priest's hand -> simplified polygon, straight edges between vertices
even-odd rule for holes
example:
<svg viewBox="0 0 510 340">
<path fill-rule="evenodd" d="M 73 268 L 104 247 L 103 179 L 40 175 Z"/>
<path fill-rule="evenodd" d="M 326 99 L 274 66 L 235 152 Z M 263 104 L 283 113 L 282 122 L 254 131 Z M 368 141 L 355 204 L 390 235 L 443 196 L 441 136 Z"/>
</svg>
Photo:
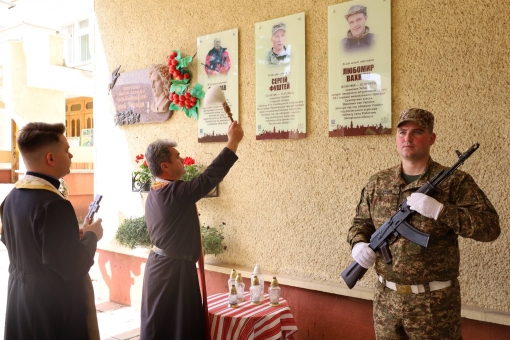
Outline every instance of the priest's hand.
<svg viewBox="0 0 510 340">
<path fill-rule="evenodd" d="M 233 121 L 230 125 L 228 129 L 227 136 L 228 134 L 228 141 L 226 147 L 228 148 L 235 153 L 237 149 L 239 142 L 243 139 L 244 133 L 244 132 L 241 126 L 237 121 Z"/>
<path fill-rule="evenodd" d="M 102 220 L 103 219 L 99 218 L 95 221 L 91 223 L 90 217 L 86 217 L 83 226 L 83 233 L 89 232 L 89 231 L 93 232 L 96 236 L 98 241 L 102 238 L 103 235 Z"/>
</svg>

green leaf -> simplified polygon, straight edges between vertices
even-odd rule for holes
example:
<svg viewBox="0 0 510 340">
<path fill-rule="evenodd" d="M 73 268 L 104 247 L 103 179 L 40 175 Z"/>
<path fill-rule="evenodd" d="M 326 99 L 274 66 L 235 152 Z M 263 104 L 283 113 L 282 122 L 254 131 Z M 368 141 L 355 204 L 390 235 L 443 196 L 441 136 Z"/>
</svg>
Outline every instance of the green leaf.
<svg viewBox="0 0 510 340">
<path fill-rule="evenodd" d="M 171 80 L 171 83 L 177 85 L 185 84 L 189 82 L 189 80 L 188 79 L 185 79 L 181 80 Z"/>
<path fill-rule="evenodd" d="M 178 68 L 184 68 L 188 66 L 192 61 L 192 57 L 190 56 L 180 59 L 178 64 Z"/>
<path fill-rule="evenodd" d="M 205 92 L 203 91 L 202 86 L 202 85 L 198 83 L 192 88 L 191 93 L 191 95 L 197 98 L 202 98 L 205 96 Z"/>
<path fill-rule="evenodd" d="M 171 92 L 175 92 L 177 94 L 181 95 L 185 92 L 189 85 L 187 84 L 172 84 L 170 93 Z"/>
<path fill-rule="evenodd" d="M 181 54 L 180 50 L 175 50 L 173 51 L 177 52 L 177 56 L 176 59 L 179 60 L 181 59 Z"/>
<path fill-rule="evenodd" d="M 190 113 L 191 114 L 187 116 L 191 118 L 192 117 L 196 119 L 194 120 L 198 120 L 198 115 L 197 110 L 195 106 L 192 107 L 188 110 Z"/>
<path fill-rule="evenodd" d="M 170 105 L 170 110 L 175 110 L 173 111 L 178 110 L 181 108 L 178 106 L 178 105 L 172 102 Z"/>
<path fill-rule="evenodd" d="M 198 83 L 193 87 L 192 91 L 198 91 L 203 89 L 202 85 Z"/>
<path fill-rule="evenodd" d="M 183 110 L 188 118 L 191 118 L 192 113 L 191 110 L 186 109 L 188 108 L 183 107 Z"/>
<path fill-rule="evenodd" d="M 195 105 L 196 108 L 198 109 L 200 106 L 200 101 L 201 100 L 197 99 Z"/>
</svg>

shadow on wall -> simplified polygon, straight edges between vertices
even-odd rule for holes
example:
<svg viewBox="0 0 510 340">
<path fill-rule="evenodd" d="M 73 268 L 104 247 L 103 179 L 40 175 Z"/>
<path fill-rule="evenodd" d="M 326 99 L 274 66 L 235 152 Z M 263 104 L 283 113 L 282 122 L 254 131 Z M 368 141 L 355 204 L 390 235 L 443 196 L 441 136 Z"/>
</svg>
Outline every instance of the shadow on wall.
<svg viewBox="0 0 510 340">
<path fill-rule="evenodd" d="M 141 276 L 141 267 L 146 261 L 146 259 L 97 249 L 98 257 L 97 263 L 103 280 L 109 290 L 109 301 L 125 305 L 132 305 L 131 287 L 135 285 L 135 277 Z M 132 294 L 141 295 L 141 289 L 135 288 Z M 110 269 L 110 275 L 107 270 L 108 264 Z M 140 301 L 140 298 L 135 298 L 132 300 Z"/>
</svg>

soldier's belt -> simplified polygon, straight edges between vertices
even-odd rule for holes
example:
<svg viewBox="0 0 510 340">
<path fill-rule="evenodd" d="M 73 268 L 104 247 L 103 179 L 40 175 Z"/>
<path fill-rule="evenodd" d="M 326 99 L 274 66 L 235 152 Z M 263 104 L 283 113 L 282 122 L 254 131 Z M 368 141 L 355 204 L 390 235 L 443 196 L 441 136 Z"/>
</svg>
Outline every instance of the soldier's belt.
<svg viewBox="0 0 510 340">
<path fill-rule="evenodd" d="M 452 282 L 450 281 L 433 281 L 428 283 L 415 285 L 403 285 L 399 284 L 389 281 L 385 280 L 382 276 L 379 276 L 379 281 L 384 284 L 388 288 L 396 291 L 401 294 L 417 294 L 424 293 L 427 291 L 434 291 L 446 288 L 451 286 Z M 425 288 L 428 286 L 428 290 Z"/>
</svg>

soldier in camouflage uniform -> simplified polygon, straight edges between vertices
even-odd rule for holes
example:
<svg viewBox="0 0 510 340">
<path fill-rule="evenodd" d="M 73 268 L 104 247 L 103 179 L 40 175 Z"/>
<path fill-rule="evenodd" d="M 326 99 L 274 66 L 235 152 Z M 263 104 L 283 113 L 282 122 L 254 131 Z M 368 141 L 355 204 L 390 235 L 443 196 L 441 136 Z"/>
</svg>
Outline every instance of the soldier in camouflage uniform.
<svg viewBox="0 0 510 340">
<path fill-rule="evenodd" d="M 434 117 L 430 112 L 420 109 L 406 109 L 400 113 L 396 138 L 397 150 L 401 157 L 401 164 L 374 174 L 362 192 L 353 222 L 348 234 L 348 241 L 351 245 L 353 258 L 363 267 L 368 268 L 374 264 L 378 277 L 374 299 L 374 326 L 377 339 L 461 339 L 461 297 L 458 279 L 460 256 L 458 242 L 459 236 L 485 242 L 495 241 L 500 233 L 499 217 L 492 204 L 470 175 L 457 169 L 448 180 L 442 183 L 434 198 L 415 191 L 445 167 L 430 159 L 430 147 L 434 144 L 436 136 L 433 132 Z M 385 264 L 382 256 L 375 254 L 368 244 L 371 235 L 390 217 L 397 211 L 398 207 L 407 198 L 410 209 L 418 212 L 410 217 L 409 224 L 430 235 L 428 247 L 422 247 L 400 236 L 389 248 L 393 257 L 392 264 Z"/>
</svg>

